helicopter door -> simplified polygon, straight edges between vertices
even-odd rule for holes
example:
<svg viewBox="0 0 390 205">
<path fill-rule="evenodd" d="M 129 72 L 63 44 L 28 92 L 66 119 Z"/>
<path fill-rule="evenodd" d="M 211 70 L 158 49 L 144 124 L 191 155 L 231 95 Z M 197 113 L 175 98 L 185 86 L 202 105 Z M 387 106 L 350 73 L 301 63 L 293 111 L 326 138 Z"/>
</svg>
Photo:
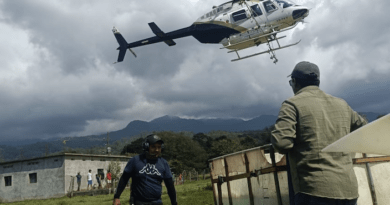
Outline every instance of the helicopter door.
<svg viewBox="0 0 390 205">
<path fill-rule="evenodd" d="M 270 14 L 271 13 L 277 10 L 278 8 L 273 2 L 269 1 L 264 1 L 266 2 L 263 2 L 264 7 L 266 11 L 266 13 Z"/>
<path fill-rule="evenodd" d="M 264 22 L 263 17 L 264 19 L 263 14 L 263 13 L 259 5 L 260 4 L 256 4 L 251 6 L 251 10 L 252 16 L 253 18 L 251 18 L 251 22 L 253 22 L 253 19 L 254 17 L 256 21 L 261 24 L 260 22 Z"/>
</svg>

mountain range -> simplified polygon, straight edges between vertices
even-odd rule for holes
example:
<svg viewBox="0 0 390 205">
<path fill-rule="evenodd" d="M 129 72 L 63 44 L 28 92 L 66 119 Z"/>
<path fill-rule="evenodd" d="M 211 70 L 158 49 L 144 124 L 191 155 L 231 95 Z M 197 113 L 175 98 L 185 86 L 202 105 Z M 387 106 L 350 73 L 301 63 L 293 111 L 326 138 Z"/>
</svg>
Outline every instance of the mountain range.
<svg viewBox="0 0 390 205">
<path fill-rule="evenodd" d="M 262 115 L 249 120 L 245 120 L 237 118 L 225 119 L 186 119 L 175 116 L 166 115 L 152 120 L 148 122 L 139 120 L 132 121 L 123 129 L 109 132 L 110 144 L 123 138 L 127 139 L 156 131 L 191 132 L 195 134 L 200 132 L 205 133 L 212 131 L 221 131 L 238 132 L 254 130 L 261 130 L 274 124 L 278 116 L 270 115 Z M 11 160 L 20 157 L 21 150 L 23 150 L 23 156 L 27 158 L 41 156 L 46 152 L 47 146 L 49 146 L 49 153 L 61 151 L 64 147 L 63 140 L 67 140 L 66 147 L 71 148 L 90 148 L 96 146 L 104 146 L 106 142 L 107 134 L 103 134 L 78 137 L 71 137 L 43 140 L 39 139 L 33 140 L 13 141 L 0 141 L 0 148 L 4 159 Z M 370 122 L 376 119 L 379 114 L 370 112 L 362 112 Z"/>
</svg>

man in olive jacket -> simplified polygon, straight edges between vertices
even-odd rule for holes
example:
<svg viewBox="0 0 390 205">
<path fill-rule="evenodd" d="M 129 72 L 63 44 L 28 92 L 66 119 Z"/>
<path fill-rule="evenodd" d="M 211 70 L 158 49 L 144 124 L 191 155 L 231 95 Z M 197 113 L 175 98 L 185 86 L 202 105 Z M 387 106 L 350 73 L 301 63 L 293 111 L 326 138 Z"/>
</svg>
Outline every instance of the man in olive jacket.
<svg viewBox="0 0 390 205">
<path fill-rule="evenodd" d="M 358 197 L 358 185 L 352 162 L 352 154 L 339 152 L 329 153 L 320 152 L 323 148 L 351 132 L 368 123 L 367 121 L 354 111 L 351 108 L 344 100 L 337 98 L 325 93 L 319 89 L 320 73 L 317 65 L 309 62 L 300 62 L 295 67 L 291 75 L 290 85 L 295 95 L 284 101 L 281 108 L 272 134 L 271 141 L 275 150 L 288 156 L 289 166 L 294 194 L 294 200 L 292 204 L 299 205 L 314 205 L 328 204 L 355 205 Z"/>
</svg>

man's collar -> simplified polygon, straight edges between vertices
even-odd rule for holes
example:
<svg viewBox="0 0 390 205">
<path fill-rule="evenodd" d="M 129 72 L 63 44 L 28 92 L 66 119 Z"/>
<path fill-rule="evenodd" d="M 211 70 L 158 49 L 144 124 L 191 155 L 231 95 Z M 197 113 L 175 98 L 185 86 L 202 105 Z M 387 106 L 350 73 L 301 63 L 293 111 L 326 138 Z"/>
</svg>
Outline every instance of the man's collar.
<svg viewBox="0 0 390 205">
<path fill-rule="evenodd" d="M 311 90 L 319 90 L 319 87 L 317 86 L 307 86 L 303 88 L 298 91 L 295 95 L 297 95 L 303 92 L 305 92 Z"/>
</svg>

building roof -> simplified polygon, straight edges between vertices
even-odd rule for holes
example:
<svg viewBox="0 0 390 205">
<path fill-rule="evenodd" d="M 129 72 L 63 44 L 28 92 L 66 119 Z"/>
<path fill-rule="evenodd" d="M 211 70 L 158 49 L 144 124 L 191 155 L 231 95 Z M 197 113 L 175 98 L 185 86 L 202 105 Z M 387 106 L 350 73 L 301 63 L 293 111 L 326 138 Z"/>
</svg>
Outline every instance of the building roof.
<svg viewBox="0 0 390 205">
<path fill-rule="evenodd" d="M 57 154 L 41 157 L 32 158 L 26 159 L 15 160 L 13 161 L 1 162 L 0 165 L 4 165 L 7 164 L 20 162 L 31 161 L 41 159 L 58 157 L 63 156 L 68 157 L 66 156 L 71 156 L 88 157 L 98 157 L 122 159 L 130 159 L 131 157 L 119 155 L 102 155 L 90 154 L 72 153 L 59 153 L 61 154 Z"/>
</svg>

